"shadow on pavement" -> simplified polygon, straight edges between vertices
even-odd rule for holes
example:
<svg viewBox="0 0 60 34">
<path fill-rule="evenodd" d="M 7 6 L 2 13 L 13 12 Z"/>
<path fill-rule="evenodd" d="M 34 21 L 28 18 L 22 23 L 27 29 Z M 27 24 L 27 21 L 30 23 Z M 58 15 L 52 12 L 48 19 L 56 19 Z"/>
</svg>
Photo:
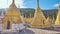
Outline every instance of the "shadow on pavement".
<svg viewBox="0 0 60 34">
<path fill-rule="evenodd" d="M 24 31 L 20 32 L 20 34 L 36 34 L 31 30 L 27 29 Z"/>
</svg>

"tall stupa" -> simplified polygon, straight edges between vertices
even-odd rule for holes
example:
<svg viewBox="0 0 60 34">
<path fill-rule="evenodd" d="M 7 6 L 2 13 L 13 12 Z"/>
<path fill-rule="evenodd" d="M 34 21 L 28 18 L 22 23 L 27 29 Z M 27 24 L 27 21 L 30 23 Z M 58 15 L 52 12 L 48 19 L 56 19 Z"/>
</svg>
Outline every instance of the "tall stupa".
<svg viewBox="0 0 60 34">
<path fill-rule="evenodd" d="M 45 17 L 41 9 L 40 8 L 39 4 L 39 0 L 37 0 L 37 9 L 35 11 L 34 18 L 31 24 L 31 27 L 42 27 L 43 24 L 44 26 L 46 18 Z"/>
<path fill-rule="evenodd" d="M 58 12 L 57 17 L 55 23 L 56 26 L 60 26 L 60 5 L 59 3 Z"/>
<path fill-rule="evenodd" d="M 18 10 L 15 4 L 15 0 L 13 0 L 11 5 L 10 5 L 8 10 L 7 13 L 3 19 L 4 29 L 11 29 L 15 27 L 17 25 L 11 25 L 14 24 L 19 24 L 23 22 L 21 16 L 20 10 Z"/>
</svg>

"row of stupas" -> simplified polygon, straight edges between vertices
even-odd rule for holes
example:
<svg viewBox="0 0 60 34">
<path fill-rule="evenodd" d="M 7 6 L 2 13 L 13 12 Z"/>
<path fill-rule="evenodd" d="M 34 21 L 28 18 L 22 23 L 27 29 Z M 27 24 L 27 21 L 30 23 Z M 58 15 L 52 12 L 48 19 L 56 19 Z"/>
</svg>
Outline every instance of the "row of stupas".
<svg viewBox="0 0 60 34">
<path fill-rule="evenodd" d="M 50 18 L 49 14 L 47 18 L 46 18 L 39 5 L 39 0 L 37 0 L 37 7 L 35 11 L 34 17 L 33 18 L 29 18 L 27 19 L 26 17 L 25 21 L 30 24 L 31 27 L 43 28 L 56 27 L 60 27 L 60 4 L 59 4 L 57 17 L 56 20 L 53 15 L 53 18 L 54 19 Z"/>
<path fill-rule="evenodd" d="M 54 26 L 58 26 L 56 27 L 60 26 L 60 6 L 59 4 L 58 12 L 56 20 L 55 21 L 54 16 L 52 20 L 49 16 L 48 14 L 47 20 L 39 5 L 39 0 L 37 0 L 37 7 L 35 11 L 34 17 L 32 18 L 25 18 L 24 16 L 24 19 L 21 15 L 21 13 L 19 9 L 17 9 L 16 4 L 15 6 L 14 0 L 13 0 L 12 4 L 8 7 L 10 8 L 8 9 L 6 14 L 2 20 L 2 24 L 5 26 L 2 28 L 6 29 L 10 29 L 15 28 L 16 25 L 17 27 L 17 24 L 23 23 L 23 21 L 29 23 L 30 27 L 41 28 L 48 28 Z M 14 24 L 15 24 L 15 25 L 14 25 Z"/>
</svg>

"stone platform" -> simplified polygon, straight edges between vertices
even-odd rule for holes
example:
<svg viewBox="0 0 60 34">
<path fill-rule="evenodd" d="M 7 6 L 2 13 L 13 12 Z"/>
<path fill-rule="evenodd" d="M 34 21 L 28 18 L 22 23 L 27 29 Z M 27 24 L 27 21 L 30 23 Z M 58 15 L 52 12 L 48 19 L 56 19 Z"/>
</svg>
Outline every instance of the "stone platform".
<svg viewBox="0 0 60 34">
<path fill-rule="evenodd" d="M 60 32 L 58 31 L 53 31 L 40 29 L 28 28 L 24 31 L 18 32 L 14 32 L 10 31 L 10 32 L 5 31 L 7 32 L 3 32 L 0 34 L 60 34 Z"/>
</svg>

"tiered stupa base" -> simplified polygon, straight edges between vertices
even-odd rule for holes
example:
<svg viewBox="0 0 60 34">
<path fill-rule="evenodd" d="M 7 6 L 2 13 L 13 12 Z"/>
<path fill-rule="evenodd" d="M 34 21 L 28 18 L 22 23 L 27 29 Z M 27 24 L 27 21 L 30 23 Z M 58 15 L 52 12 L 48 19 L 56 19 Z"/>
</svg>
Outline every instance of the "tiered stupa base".
<svg viewBox="0 0 60 34">
<path fill-rule="evenodd" d="M 43 24 L 41 25 L 33 24 L 29 27 L 34 28 L 50 28 L 52 26 L 44 24 L 43 26 Z"/>
</svg>

